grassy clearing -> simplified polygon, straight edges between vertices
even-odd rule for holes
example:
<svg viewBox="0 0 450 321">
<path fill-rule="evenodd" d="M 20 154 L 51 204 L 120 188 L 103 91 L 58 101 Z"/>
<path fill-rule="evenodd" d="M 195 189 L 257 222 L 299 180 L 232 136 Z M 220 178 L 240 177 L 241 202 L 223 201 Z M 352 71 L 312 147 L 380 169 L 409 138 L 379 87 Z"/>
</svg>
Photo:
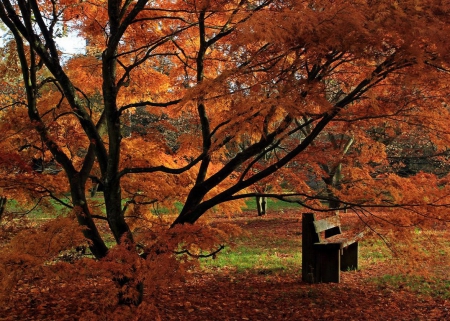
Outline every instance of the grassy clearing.
<svg viewBox="0 0 450 321">
<path fill-rule="evenodd" d="M 214 259 L 202 260 L 202 267 L 206 270 L 210 270 L 220 273 L 229 270 L 239 273 L 254 274 L 277 274 L 290 275 L 300 279 L 302 265 L 301 250 L 301 229 L 294 219 L 287 222 L 288 217 L 269 213 L 268 217 L 258 218 L 250 215 L 241 227 L 250 234 L 242 236 L 235 240 L 236 247 L 227 248 Z M 439 266 L 439 269 L 447 269 L 447 274 L 438 274 L 432 262 L 429 263 L 429 277 L 405 275 L 398 272 L 398 266 L 402 260 L 395 259 L 393 253 L 381 239 L 368 238 L 361 241 L 360 246 L 360 271 L 353 275 L 358 279 L 368 284 L 377 286 L 380 290 L 388 288 L 394 291 L 402 289 L 420 296 L 429 296 L 441 299 L 450 299 L 450 272 L 448 267 Z M 441 235 L 442 240 L 441 246 L 445 246 L 445 238 Z M 448 253 L 448 249 L 442 249 L 442 253 Z M 422 239 L 418 239 L 419 244 L 424 241 Z M 423 235 L 417 235 L 418 238 L 423 238 Z M 416 269 L 417 275 L 422 272 Z"/>
</svg>

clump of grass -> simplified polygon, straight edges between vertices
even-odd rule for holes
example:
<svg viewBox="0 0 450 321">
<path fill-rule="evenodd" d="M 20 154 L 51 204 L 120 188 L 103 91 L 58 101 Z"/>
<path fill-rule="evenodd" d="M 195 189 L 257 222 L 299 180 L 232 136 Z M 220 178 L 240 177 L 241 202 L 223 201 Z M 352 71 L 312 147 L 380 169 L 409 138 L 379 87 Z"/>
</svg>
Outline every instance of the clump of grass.
<svg viewBox="0 0 450 321">
<path fill-rule="evenodd" d="M 407 275 L 383 275 L 383 276 L 372 278 L 367 281 L 374 283 L 381 288 L 389 287 L 398 289 L 405 288 L 417 294 L 422 295 L 445 299 L 450 299 L 450 280 L 444 280 L 436 278 L 426 278 L 421 276 Z"/>
<path fill-rule="evenodd" d="M 387 261 L 392 259 L 393 255 L 392 251 L 390 250 L 382 240 L 378 239 L 375 240 L 371 239 L 370 241 L 364 240 L 360 243 L 361 250 L 359 254 L 362 261 L 374 263 L 378 263 Z"/>
<path fill-rule="evenodd" d="M 219 254 L 215 259 L 209 258 L 202 261 L 202 266 L 205 268 L 232 269 L 239 272 L 252 271 L 261 274 L 268 274 L 281 273 L 301 269 L 301 252 L 297 251 L 279 251 L 276 249 L 262 249 L 257 247 L 241 246 L 224 250 L 224 252 Z"/>
</svg>

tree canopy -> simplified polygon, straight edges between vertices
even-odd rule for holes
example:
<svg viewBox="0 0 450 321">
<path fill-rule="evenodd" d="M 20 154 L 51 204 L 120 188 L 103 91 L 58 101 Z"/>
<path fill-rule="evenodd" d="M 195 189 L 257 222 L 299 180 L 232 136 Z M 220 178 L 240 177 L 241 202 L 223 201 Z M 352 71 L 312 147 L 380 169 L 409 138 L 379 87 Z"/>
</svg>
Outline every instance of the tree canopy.
<svg viewBox="0 0 450 321">
<path fill-rule="evenodd" d="M 449 28 L 450 6 L 445 1 L 329 0 L 308 1 L 260 0 L 255 1 L 147 0 L 40 1 L 32 0 L 1 0 L 0 18 L 8 31 L 3 38 L 1 65 L 0 119 L 2 152 L 0 156 L 2 196 L 22 204 L 51 201 L 68 209 L 70 214 L 40 226 L 38 233 L 31 229 L 8 231 L 4 248 L 11 256 L 3 260 L 41 265 L 63 252 L 86 241 L 94 257 L 105 263 L 112 275 L 120 269 L 124 277 L 116 277 L 121 302 L 138 302 L 142 299 L 121 289 L 127 282 L 135 285 L 135 290 L 153 278 L 142 273 L 154 267 L 155 260 L 165 259 L 165 267 L 180 263 L 172 253 L 188 256 L 196 249 L 213 251 L 226 234 L 213 229 L 206 233 L 194 223 L 214 208 L 230 214 L 240 210 L 248 197 L 265 196 L 295 202 L 311 210 L 352 209 L 370 226 L 386 223 L 368 215 L 364 208 L 396 208 L 388 220 L 399 227 L 448 221 L 449 187 L 447 171 L 435 168 L 448 168 L 450 56 Z M 86 41 L 85 53 L 68 55 L 58 47 L 57 39 L 74 32 Z M 403 172 L 408 159 L 432 159 L 436 166 L 424 166 Z M 164 220 L 155 219 L 155 207 L 177 214 Z M 54 248 L 44 246 L 56 232 L 64 235 Z M 93 193 L 100 185 L 103 193 Z M 26 246 L 19 243 L 25 239 L 30 240 Z M 110 232 L 114 241 L 106 239 Z"/>
</svg>

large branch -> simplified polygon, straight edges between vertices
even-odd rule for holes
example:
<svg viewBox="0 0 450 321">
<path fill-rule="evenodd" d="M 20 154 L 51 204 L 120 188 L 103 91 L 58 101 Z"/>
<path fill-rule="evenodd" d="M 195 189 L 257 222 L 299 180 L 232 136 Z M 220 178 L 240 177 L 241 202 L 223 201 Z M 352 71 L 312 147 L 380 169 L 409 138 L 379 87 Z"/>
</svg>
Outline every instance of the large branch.
<svg viewBox="0 0 450 321">
<path fill-rule="evenodd" d="M 131 4 L 127 1 L 121 9 L 120 6 L 121 0 L 108 0 L 108 14 L 110 18 L 111 28 L 110 36 L 108 44 L 108 48 L 117 48 L 126 30 L 133 21 L 137 16 L 145 7 L 148 1 L 149 0 L 138 0 L 133 8 L 129 12 L 128 14 L 125 14 L 126 10 L 129 6 Z"/>
<path fill-rule="evenodd" d="M 53 35 L 51 32 L 52 26 L 47 27 L 46 23 L 43 18 L 39 7 L 36 0 L 28 0 L 31 6 L 33 13 L 34 18 L 37 22 L 44 38 L 52 59 L 59 62 L 59 57 L 57 49 L 56 44 L 53 39 Z M 53 26 L 55 23 L 55 21 L 52 21 Z M 20 4 L 23 1 L 19 1 Z M 56 17 L 53 18 L 56 19 Z"/>
<path fill-rule="evenodd" d="M 147 173 L 151 173 L 160 172 L 170 174 L 180 174 L 190 169 L 197 164 L 203 159 L 204 155 L 205 154 L 201 154 L 201 155 L 187 165 L 183 167 L 179 168 L 171 168 L 161 165 L 162 166 L 146 167 L 142 167 L 126 168 L 119 172 L 118 176 L 121 177 L 128 174 Z"/>
<path fill-rule="evenodd" d="M 204 181 L 211 159 L 209 152 L 211 145 L 211 131 L 209 119 L 206 110 L 203 97 L 199 97 L 197 104 L 197 111 L 201 126 L 202 142 L 202 146 L 204 157 L 201 162 L 195 185 L 198 185 Z M 197 72 L 196 79 L 198 85 L 202 83 L 204 79 L 204 59 L 208 47 L 206 39 L 205 18 L 205 10 L 200 12 L 198 20 L 199 30 L 199 41 L 200 43 L 197 55 L 196 62 Z"/>
</svg>

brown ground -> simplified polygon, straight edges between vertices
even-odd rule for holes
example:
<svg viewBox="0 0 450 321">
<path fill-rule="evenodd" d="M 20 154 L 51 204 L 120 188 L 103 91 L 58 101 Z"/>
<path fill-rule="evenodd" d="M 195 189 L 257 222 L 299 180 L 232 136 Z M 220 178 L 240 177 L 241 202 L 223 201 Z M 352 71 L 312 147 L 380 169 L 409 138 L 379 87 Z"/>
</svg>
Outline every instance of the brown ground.
<svg viewBox="0 0 450 321">
<path fill-rule="evenodd" d="M 450 320 L 450 302 L 443 300 L 421 297 L 401 289 L 379 288 L 366 284 L 361 273 L 346 273 L 341 284 L 319 284 L 313 285 L 302 283 L 300 275 L 282 278 L 264 275 L 241 275 L 237 278 L 230 276 L 207 276 L 187 286 L 169 289 L 160 295 L 160 314 L 161 320 L 313 320 Z"/>
</svg>

